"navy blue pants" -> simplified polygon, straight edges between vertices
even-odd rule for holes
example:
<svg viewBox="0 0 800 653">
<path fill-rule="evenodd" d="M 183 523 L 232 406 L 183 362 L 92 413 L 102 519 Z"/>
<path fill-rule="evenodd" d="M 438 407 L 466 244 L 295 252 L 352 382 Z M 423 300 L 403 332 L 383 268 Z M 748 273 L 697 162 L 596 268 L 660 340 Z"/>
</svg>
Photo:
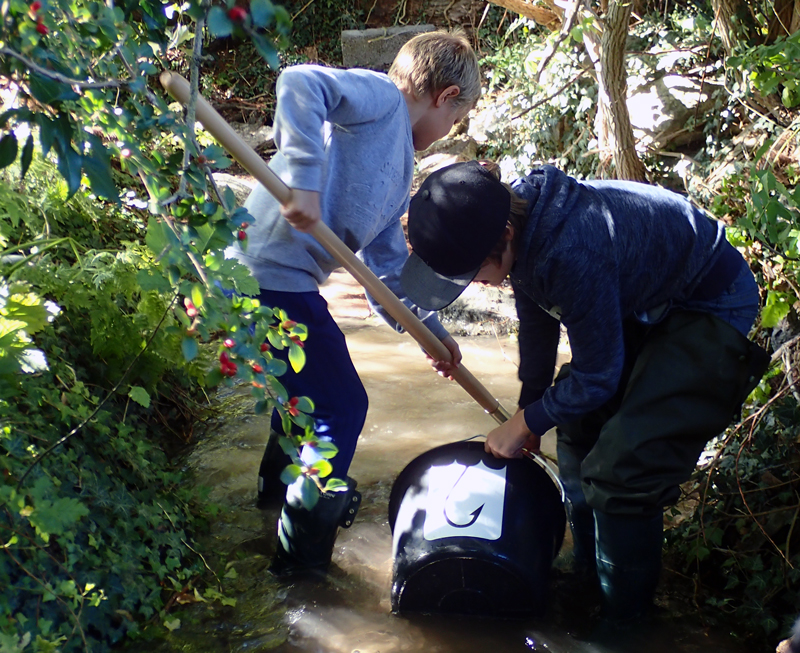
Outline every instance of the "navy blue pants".
<svg viewBox="0 0 800 653">
<path fill-rule="evenodd" d="M 368 407 L 368 397 L 350 357 L 344 335 L 330 314 L 326 300 L 317 292 L 295 293 L 263 290 L 259 297 L 262 305 L 272 308 L 279 307 L 285 311 L 290 319 L 308 327 L 308 337 L 305 343 L 306 364 L 298 374 L 290 368 L 280 379 L 290 396 L 308 396 L 315 404 L 313 415 L 317 437 L 331 440 L 338 448 L 338 454 L 332 459 L 333 477 L 345 479 L 354 454 L 358 437 L 364 425 Z M 284 433 L 276 410 L 272 418 L 272 429 L 279 433 Z M 286 352 L 274 352 L 277 357 L 286 358 Z"/>
</svg>

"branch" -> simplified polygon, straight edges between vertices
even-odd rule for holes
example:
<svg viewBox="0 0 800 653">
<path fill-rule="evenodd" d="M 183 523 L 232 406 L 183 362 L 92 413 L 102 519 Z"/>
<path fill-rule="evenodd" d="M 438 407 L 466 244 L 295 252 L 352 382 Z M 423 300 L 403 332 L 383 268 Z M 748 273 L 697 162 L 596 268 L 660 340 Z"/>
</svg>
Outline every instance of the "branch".
<svg viewBox="0 0 800 653">
<path fill-rule="evenodd" d="M 44 68 L 20 54 L 6 47 L 0 47 L 0 55 L 5 55 L 17 59 L 31 70 L 39 74 L 59 82 L 82 89 L 124 88 L 128 86 L 130 82 L 126 81 L 114 80 L 102 82 L 88 82 L 76 80 L 51 70 Z"/>
<path fill-rule="evenodd" d="M 566 10 L 560 33 L 556 40 L 548 47 L 544 58 L 538 68 L 535 77 L 536 84 L 539 84 L 541 76 L 547 66 L 561 44 L 569 35 L 577 20 L 579 4 L 582 4 L 582 0 L 574 0 Z"/>
<path fill-rule="evenodd" d="M 581 70 L 566 83 L 556 91 L 550 95 L 532 105 L 516 116 L 512 117 L 512 121 L 520 118 L 536 108 L 549 101 L 560 94 L 586 73 L 592 70 L 591 68 L 585 68 Z"/>
</svg>

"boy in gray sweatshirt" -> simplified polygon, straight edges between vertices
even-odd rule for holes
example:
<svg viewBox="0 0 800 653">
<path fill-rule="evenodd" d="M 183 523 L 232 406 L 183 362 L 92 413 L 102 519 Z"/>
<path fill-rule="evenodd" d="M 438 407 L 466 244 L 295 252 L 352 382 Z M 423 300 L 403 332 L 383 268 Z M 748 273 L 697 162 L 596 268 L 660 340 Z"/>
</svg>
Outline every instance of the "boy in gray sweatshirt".
<svg viewBox="0 0 800 653">
<path fill-rule="evenodd" d="M 518 311 L 521 391 L 518 413 L 487 435 L 486 451 L 502 458 L 518 457 L 523 449 L 538 450 L 540 436 L 557 425 L 558 464 L 567 497 L 576 564 L 600 586 L 604 617 L 615 625 L 641 616 L 652 602 L 661 564 L 663 508 L 679 499 L 679 485 L 688 480 L 707 441 L 724 431 L 766 368 L 769 356 L 746 337 L 759 311 L 759 290 L 745 259 L 726 241 L 724 226 L 678 194 L 654 186 L 622 181 L 579 181 L 548 165 L 507 186 L 477 161 L 446 167 L 430 175 L 410 203 L 408 229 L 413 252 L 402 273 L 403 289 L 417 305 L 436 311 L 449 304 L 473 281 L 498 285 L 510 276 Z M 567 327 L 572 357 L 553 384 L 560 325 Z"/>
<path fill-rule="evenodd" d="M 345 478 L 366 416 L 369 401 L 346 348 L 345 338 L 331 316 L 318 288 L 339 264 L 308 232 L 321 219 L 387 286 L 404 300 L 398 277 L 408 251 L 400 220 L 407 209 L 414 168 L 414 150 L 423 150 L 442 137 L 473 108 L 480 94 L 480 72 L 475 54 L 465 37 L 440 31 L 421 34 L 411 39 L 399 52 L 388 74 L 359 69 L 343 70 L 307 65 L 286 68 L 278 79 L 274 129 L 278 151 L 269 166 L 292 190 L 292 201 L 282 208 L 263 186 L 257 186 L 244 204 L 254 220 L 248 230 L 246 251 L 235 247 L 231 253 L 251 270 L 260 285 L 262 305 L 283 308 L 292 320 L 308 326 L 305 367 L 296 375 L 291 369 L 280 379 L 290 396 L 308 396 L 315 404 L 313 416 L 317 436 L 330 439 L 339 449 L 332 461 L 334 477 Z M 325 568 L 329 564 L 337 527 L 350 524 L 360 497 L 351 478 L 348 491 L 323 496 L 312 512 L 285 502 L 278 525 L 279 541 L 272 572 L 282 575 L 309 568 Z M 259 506 L 264 507 L 277 498 L 284 500 L 285 489 L 277 477 L 289 460 L 279 449 L 275 433 L 282 432 L 278 416 L 273 414 L 273 430 L 259 473 Z M 456 363 L 461 358 L 458 346 L 433 313 L 406 303 L 450 351 Z M 373 308 L 399 332 L 402 328 L 368 297 Z"/>
</svg>

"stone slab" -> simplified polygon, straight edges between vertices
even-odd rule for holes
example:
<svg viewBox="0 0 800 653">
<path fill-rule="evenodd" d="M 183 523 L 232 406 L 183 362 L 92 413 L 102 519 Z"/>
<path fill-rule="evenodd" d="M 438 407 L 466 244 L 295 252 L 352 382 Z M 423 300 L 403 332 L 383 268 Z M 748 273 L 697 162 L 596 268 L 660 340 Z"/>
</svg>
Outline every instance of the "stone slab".
<svg viewBox="0 0 800 653">
<path fill-rule="evenodd" d="M 423 25 L 400 26 L 385 28 L 375 28 L 363 30 L 345 30 L 341 32 L 342 55 L 344 67 L 349 68 L 358 67 L 387 72 L 398 52 L 407 41 L 418 34 L 435 30 L 435 26 L 427 24 Z"/>
</svg>

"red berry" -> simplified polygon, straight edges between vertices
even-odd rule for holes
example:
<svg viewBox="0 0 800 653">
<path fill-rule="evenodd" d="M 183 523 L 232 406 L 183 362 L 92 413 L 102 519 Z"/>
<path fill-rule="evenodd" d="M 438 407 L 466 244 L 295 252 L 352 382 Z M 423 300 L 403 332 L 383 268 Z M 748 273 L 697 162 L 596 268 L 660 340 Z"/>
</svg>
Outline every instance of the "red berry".
<svg viewBox="0 0 800 653">
<path fill-rule="evenodd" d="M 291 339 L 295 344 L 301 348 L 304 348 L 304 341 L 300 340 L 299 336 L 292 336 Z"/>
<path fill-rule="evenodd" d="M 230 377 L 234 376 L 237 372 L 237 368 L 236 364 L 232 363 L 229 363 L 223 371 L 223 373 Z"/>
<path fill-rule="evenodd" d="M 282 323 L 282 327 L 286 330 L 289 330 L 293 328 L 297 324 L 295 321 L 291 320 L 286 320 L 286 321 Z"/>
<path fill-rule="evenodd" d="M 36 26 L 36 30 L 39 34 L 43 35 L 47 35 L 48 33 L 48 29 L 45 25 L 40 22 Z"/>
<path fill-rule="evenodd" d="M 252 367 L 253 372 L 259 374 L 263 372 L 263 367 L 259 364 L 253 364 Z"/>
<path fill-rule="evenodd" d="M 219 358 L 220 362 L 224 365 L 230 363 L 230 359 L 227 353 L 228 352 L 223 351 L 222 353 L 221 351 Z"/>
<path fill-rule="evenodd" d="M 30 8 L 31 12 L 35 13 L 39 11 L 42 7 L 42 4 L 39 0 L 35 0 L 35 1 L 31 3 Z"/>
<path fill-rule="evenodd" d="M 298 397 L 292 397 L 288 402 L 291 407 L 295 407 L 299 402 L 299 401 Z"/>
<path fill-rule="evenodd" d="M 245 231 L 243 230 L 239 230 L 237 234 L 238 240 L 243 241 L 246 239 L 247 235 Z"/>
<path fill-rule="evenodd" d="M 235 345 L 235 341 L 230 338 L 228 338 L 223 341 L 224 348 L 225 347 L 229 349 L 234 347 Z"/>
<path fill-rule="evenodd" d="M 291 407 L 288 408 L 288 413 L 292 416 L 296 416 L 300 414 L 300 412 L 297 408 Z"/>
<path fill-rule="evenodd" d="M 261 352 L 265 352 L 269 350 L 270 348 L 269 344 L 268 344 L 265 342 L 260 345 L 260 350 Z"/>
<path fill-rule="evenodd" d="M 244 8 L 237 6 L 233 6 L 228 12 L 228 17 L 231 21 L 238 22 L 244 21 L 247 16 L 247 12 Z"/>
<path fill-rule="evenodd" d="M 249 227 L 249 223 L 248 222 L 244 222 L 240 225 L 241 229 L 246 229 Z"/>
</svg>

